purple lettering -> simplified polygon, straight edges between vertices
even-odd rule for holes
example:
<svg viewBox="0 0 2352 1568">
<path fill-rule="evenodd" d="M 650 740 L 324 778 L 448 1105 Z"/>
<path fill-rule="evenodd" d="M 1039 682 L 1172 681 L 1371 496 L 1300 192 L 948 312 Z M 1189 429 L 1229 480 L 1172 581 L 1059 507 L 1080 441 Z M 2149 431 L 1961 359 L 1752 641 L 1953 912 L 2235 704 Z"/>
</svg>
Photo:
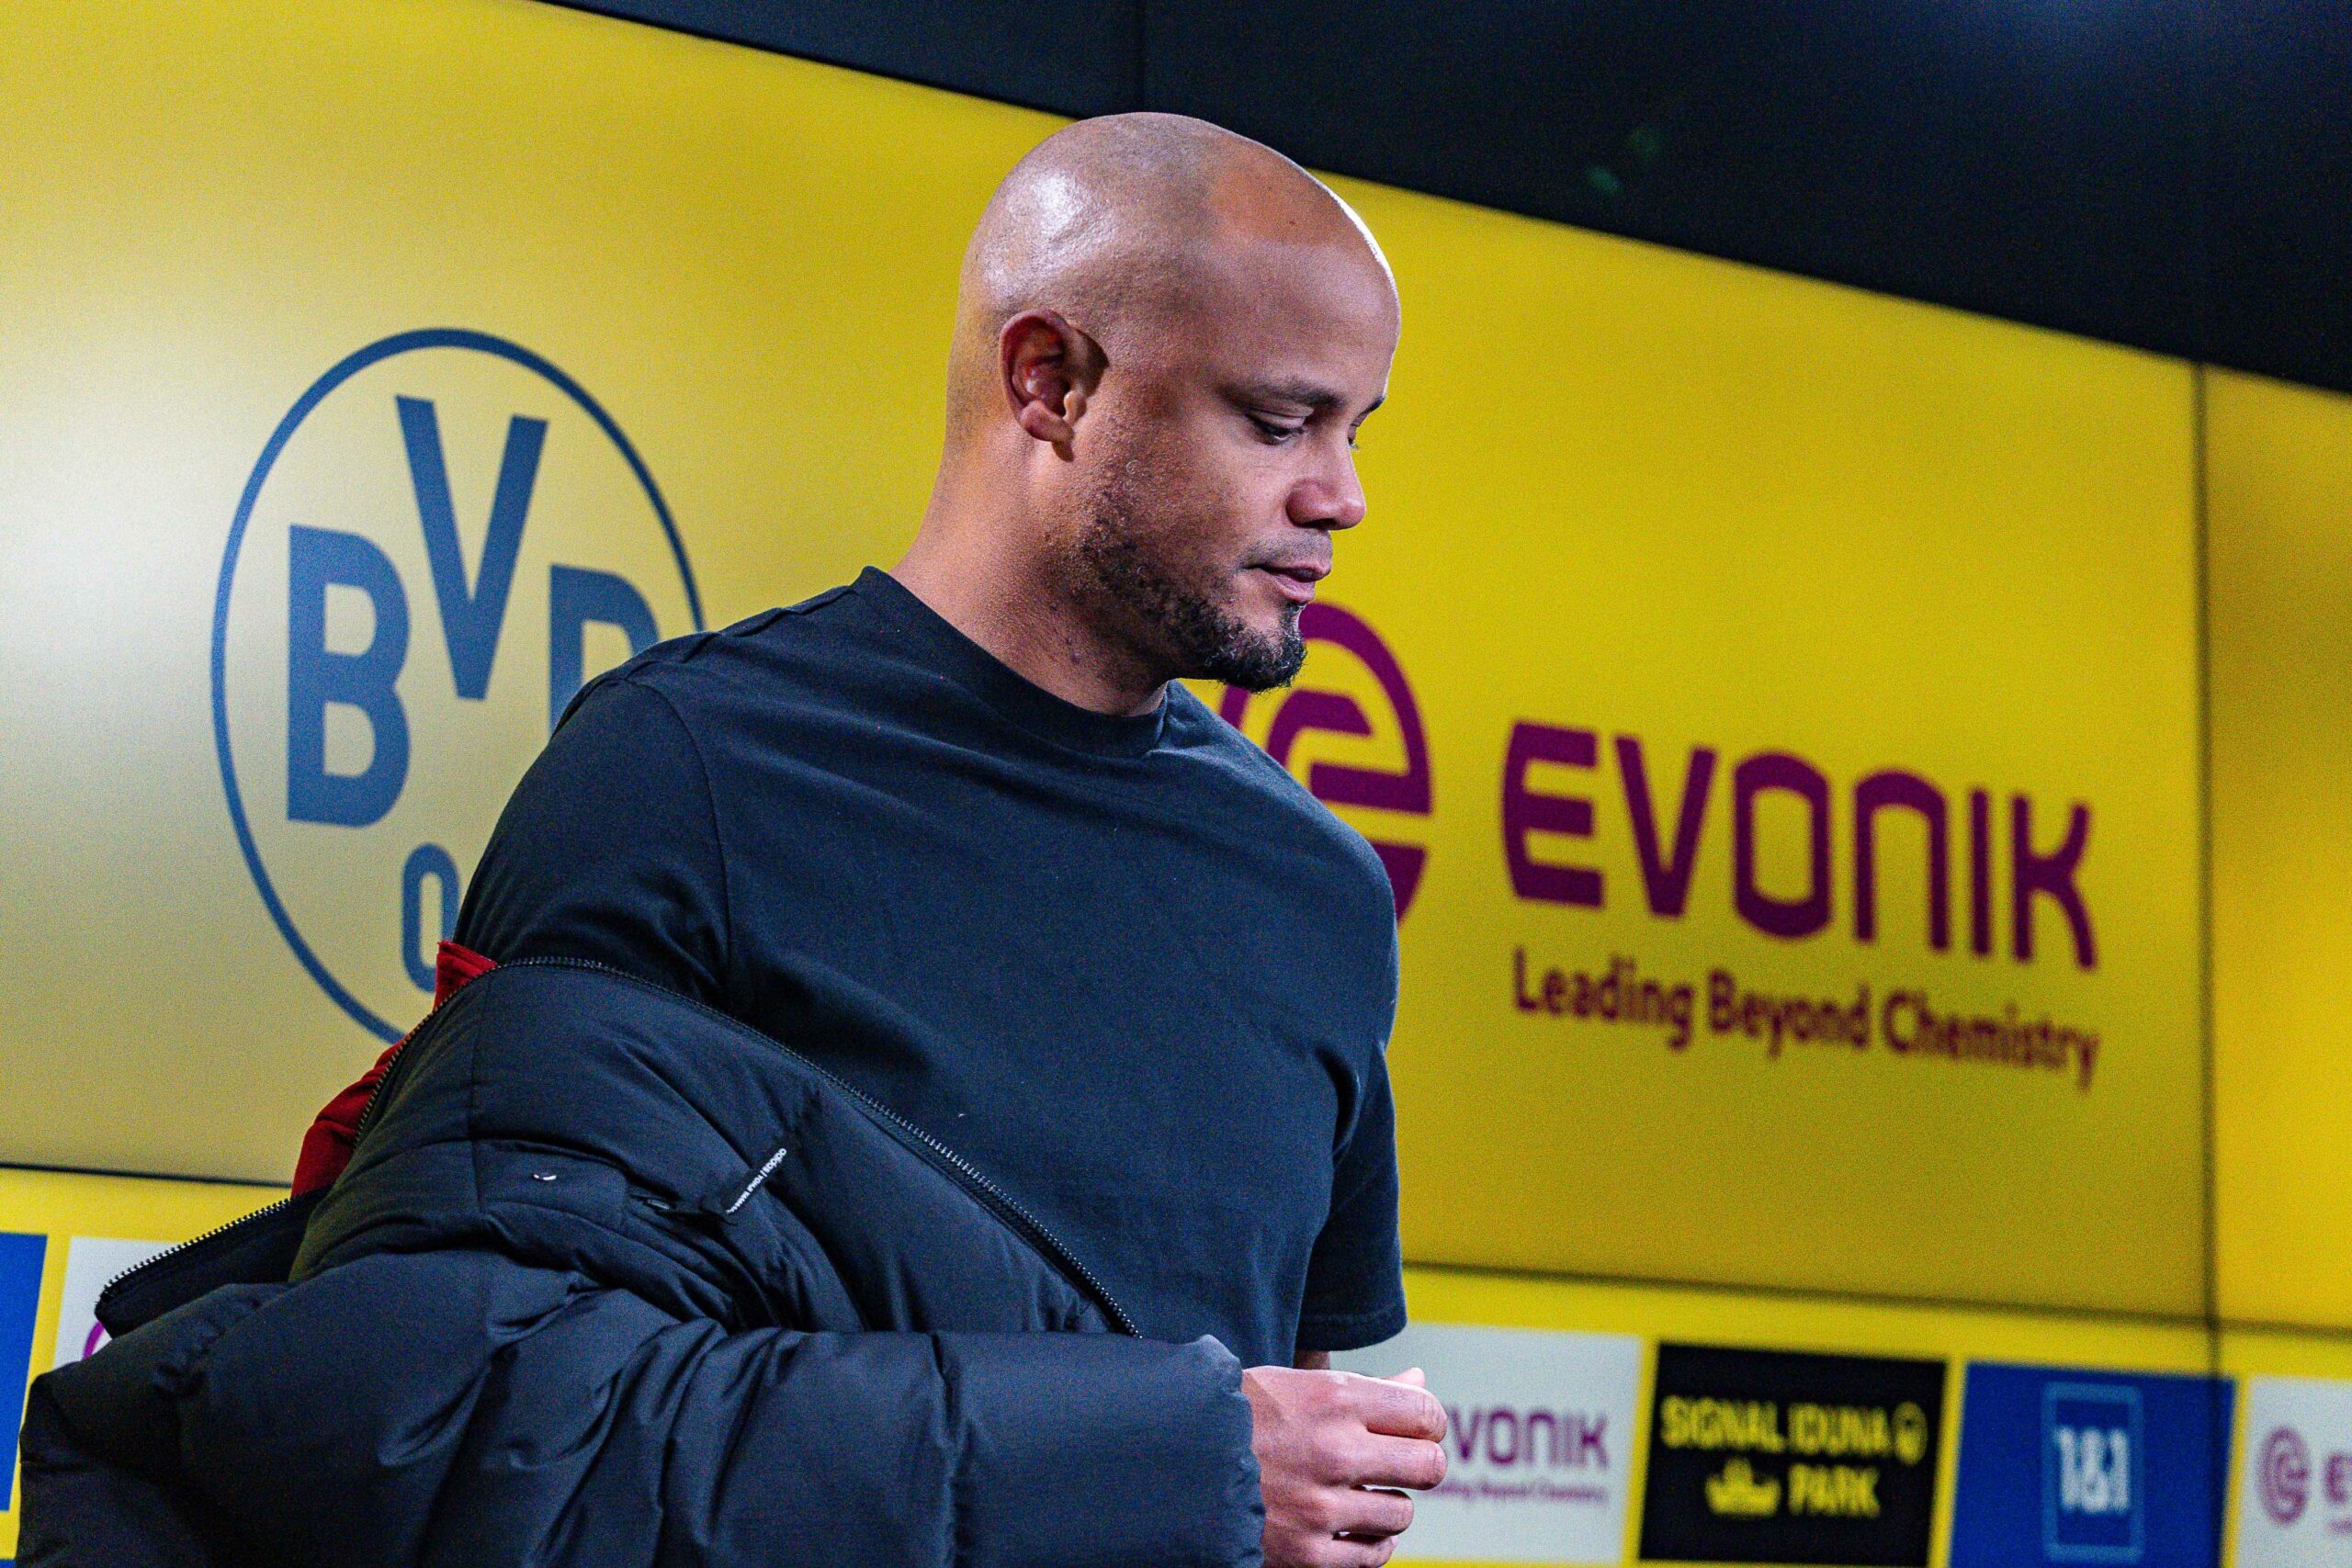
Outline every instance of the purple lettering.
<svg viewBox="0 0 2352 1568">
<path fill-rule="evenodd" d="M 1735 902 L 1740 917 L 1765 933 L 1789 939 L 1812 936 L 1828 925 L 1831 916 L 1829 788 L 1826 778 L 1809 763 L 1789 753 L 1767 752 L 1745 758 L 1734 771 Z M 1804 897 L 1785 901 L 1764 893 L 1756 881 L 1755 808 L 1758 795 L 1776 788 L 1794 795 L 1806 803 L 1809 816 L 1809 881 Z"/>
<path fill-rule="evenodd" d="M 1672 854 L 1661 857 L 1655 809 L 1639 739 L 1620 734 L 1614 741 L 1623 792 L 1650 908 L 1657 915 L 1679 919 L 1686 906 L 1717 755 L 1713 749 L 1696 746 L 1691 750 L 1677 818 Z"/>
<path fill-rule="evenodd" d="M 1970 792 L 1971 950 L 1977 956 L 1989 956 L 1993 948 L 1992 838 L 1989 794 L 1980 788 Z"/>
<path fill-rule="evenodd" d="M 1979 785 L 1966 789 L 1966 864 L 1956 867 L 1959 799 L 1926 774 L 1889 766 L 1861 776 L 1851 785 L 1853 937 L 1865 944 L 1880 940 L 1883 818 L 1898 810 L 1917 818 L 1922 829 L 1925 945 L 1939 953 L 1956 947 L 1955 877 L 1965 874 L 1968 951 L 1983 959 L 1996 951 L 1998 902 L 2006 899 L 2011 956 L 2025 963 L 2035 958 L 2037 898 L 2050 899 L 2066 920 L 2075 961 L 2085 971 L 2097 967 L 2097 940 L 2082 882 L 2091 827 L 2090 805 L 2071 804 L 2062 840 L 2046 850 L 2035 847 L 2030 797 L 2010 795 L 2007 864 L 1997 864 L 1996 793 Z M 1828 928 L 1835 916 L 1834 807 L 1829 779 L 1820 768 L 1792 751 L 1764 750 L 1742 757 L 1732 769 L 1732 895 L 1736 916 L 1755 930 L 1786 940 L 1810 939 Z M 1594 908 L 1604 907 L 1603 869 L 1539 857 L 1561 852 L 1540 840 L 1544 834 L 1589 840 L 1596 837 L 1596 798 L 1537 783 L 1537 766 L 1595 769 L 1600 746 L 1597 732 L 1527 720 L 1511 725 L 1503 764 L 1501 821 L 1507 873 L 1518 898 Z M 1656 918 L 1680 919 L 1687 912 L 1721 756 L 1714 747 L 1690 746 L 1679 782 L 1652 779 L 1649 750 L 1636 734 L 1612 736 L 1621 794 L 1648 910 Z M 1608 983 L 1554 970 L 1538 976 L 1514 957 L 1514 999 L 1521 1010 L 1613 1018 Z M 1789 808 L 1761 804 L 1772 791 L 1794 796 L 1804 807 L 1804 880 L 1795 894 L 1765 886 L 1759 838 L 1769 830 L 1760 820 L 1769 808 L 1780 824 Z M 1710 975 L 1709 1019 L 1716 1030 L 1758 1032 L 1747 998 L 1730 994 Z M 1344 698 L 1304 705 L 1294 721 L 1300 727 L 1351 730 L 1362 720 Z"/>
<path fill-rule="evenodd" d="M 1581 1469 L 1589 1467 L 1608 1471 L 1607 1414 L 1538 1408 L 1523 1412 L 1511 1405 L 1463 1407 L 1445 1405 L 1450 1440 L 1457 1461 L 1482 1461 L 1500 1468 L 1520 1465 Z"/>
<path fill-rule="evenodd" d="M 1588 1454 L 1596 1466 L 1605 1470 L 1610 1463 L 1605 1443 L 1607 1415 L 1603 1413 L 1578 1419 L 1577 1444 L 1573 1462 L 1579 1467 L 1586 1463 Z"/>
<path fill-rule="evenodd" d="M 1556 1464 L 1560 1461 L 1561 1449 L 1557 1420 L 1552 1412 L 1538 1409 L 1528 1413 L 1524 1418 L 1524 1452 L 1527 1461 L 1532 1464 L 1542 1462 Z M 1548 1435 L 1540 1448 L 1538 1439 L 1539 1425 Z"/>
<path fill-rule="evenodd" d="M 2089 807 L 2080 803 L 2072 806 L 2066 836 L 2058 849 L 2046 856 L 2032 849 L 2031 807 L 2028 796 L 2018 795 L 2011 801 L 2012 909 L 2012 954 L 2019 962 L 2033 958 L 2033 897 L 2040 893 L 2056 900 L 2071 929 L 2076 963 L 2084 970 L 2096 967 L 2096 948 L 2089 916 L 2075 882 L 2086 847 L 2090 823 Z"/>
<path fill-rule="evenodd" d="M 1602 905 L 1602 877 L 1598 870 L 1539 863 L 1530 851 L 1529 837 L 1538 831 L 1589 838 L 1593 830 L 1593 808 L 1589 799 L 1542 794 L 1530 787 L 1527 773 L 1538 761 L 1579 768 L 1593 768 L 1597 759 L 1597 738 L 1593 732 L 1525 722 L 1514 724 L 1508 745 L 1503 783 L 1502 822 L 1507 865 L 1514 894 L 1522 898 L 1598 908 Z"/>
<path fill-rule="evenodd" d="M 1457 1459 L 1465 1462 L 1475 1456 L 1486 1411 L 1475 1408 L 1469 1412 L 1467 1421 L 1458 1408 L 1447 1405 L 1448 1428 L 1453 1435 Z"/>
<path fill-rule="evenodd" d="M 1509 1465 L 1517 1462 L 1520 1450 L 1520 1422 L 1516 1412 L 1509 1409 L 1494 1409 L 1486 1413 L 1487 1441 L 1486 1448 L 1487 1460 L 1498 1465 Z M 1507 1450 L 1501 1435 L 1507 1430 L 1510 1435 Z"/>
<path fill-rule="evenodd" d="M 1877 934 L 1874 818 L 1881 809 L 1909 809 L 1921 817 L 1927 826 L 1927 896 L 1928 944 L 1939 953 L 1950 947 L 1948 809 L 1942 791 L 1914 773 L 1891 770 L 1873 773 L 1859 782 L 1854 790 L 1855 856 L 1855 936 L 1861 942 L 1874 942 Z"/>
</svg>

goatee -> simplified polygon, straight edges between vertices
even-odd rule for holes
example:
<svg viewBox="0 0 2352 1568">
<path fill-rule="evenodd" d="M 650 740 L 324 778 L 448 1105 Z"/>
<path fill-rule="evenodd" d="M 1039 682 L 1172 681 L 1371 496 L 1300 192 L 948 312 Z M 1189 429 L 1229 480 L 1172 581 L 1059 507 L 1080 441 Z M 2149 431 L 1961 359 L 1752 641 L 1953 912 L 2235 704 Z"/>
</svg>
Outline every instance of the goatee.
<svg viewBox="0 0 2352 1568">
<path fill-rule="evenodd" d="M 1184 585 L 1142 547 L 1129 521 L 1114 513 L 1091 516 L 1079 538 L 1074 554 L 1090 588 L 1161 645 L 1181 677 L 1210 679 L 1256 694 L 1288 684 L 1298 674 L 1306 652 L 1296 607 L 1285 610 L 1281 631 L 1270 636 L 1257 632 L 1203 592 Z"/>
</svg>

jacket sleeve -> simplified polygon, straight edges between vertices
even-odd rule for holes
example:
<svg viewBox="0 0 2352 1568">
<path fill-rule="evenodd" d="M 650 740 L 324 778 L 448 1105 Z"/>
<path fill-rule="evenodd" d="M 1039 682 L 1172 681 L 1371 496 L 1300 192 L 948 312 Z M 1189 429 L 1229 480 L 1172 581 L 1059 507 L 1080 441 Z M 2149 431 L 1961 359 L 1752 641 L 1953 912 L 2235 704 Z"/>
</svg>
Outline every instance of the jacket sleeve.
<svg viewBox="0 0 2352 1568">
<path fill-rule="evenodd" d="M 582 1290 L 578 1278 L 468 1254 L 362 1258 L 293 1288 L 245 1316 L 174 1378 L 176 1447 L 196 1486 L 270 1560 L 325 1568 L 472 1568 L 492 1562 L 543 1568 L 1255 1568 L 1263 1521 L 1238 1361 L 1212 1338 L 1179 1345 L 1104 1335 L 738 1331 L 662 1312 L 625 1291 Z M 87 1370 L 55 1389 L 78 1427 L 106 1430 L 107 1413 L 86 1407 Z M 149 1356 L 175 1314 L 100 1353 Z"/>
<path fill-rule="evenodd" d="M 744 1388 L 740 1422 L 711 1418 L 729 1402 L 706 1399 L 673 1443 L 668 1502 L 679 1524 L 715 1532 L 713 1562 L 955 1564 L 959 1568 L 1201 1568 L 1257 1562 L 1262 1517 L 1239 1366 L 1214 1339 L 1178 1345 L 1075 1335 L 943 1336 L 751 1334 L 715 1346 L 696 1375 L 705 1385 Z"/>
</svg>

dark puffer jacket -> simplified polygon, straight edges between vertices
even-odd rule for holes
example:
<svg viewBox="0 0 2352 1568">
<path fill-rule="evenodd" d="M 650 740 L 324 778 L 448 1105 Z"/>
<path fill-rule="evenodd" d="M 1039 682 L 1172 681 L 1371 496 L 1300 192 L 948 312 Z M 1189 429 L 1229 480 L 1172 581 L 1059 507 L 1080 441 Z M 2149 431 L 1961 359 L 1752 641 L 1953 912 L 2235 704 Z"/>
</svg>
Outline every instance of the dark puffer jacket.
<svg viewBox="0 0 2352 1568">
<path fill-rule="evenodd" d="M 1254 1563 L 1261 1517 L 1238 1366 L 1216 1341 L 1145 1342 L 1069 1251 L 949 1151 L 774 1042 L 696 1004 L 605 969 L 545 961 L 507 965 L 472 983 L 418 1030 L 371 1107 L 350 1168 L 308 1212 L 284 1210 L 205 1248 L 279 1280 L 216 1288 L 36 1383 L 26 1430 L 22 1568 L 214 1568 L 250 1563 L 320 1568 L 892 1564 L 892 1568 Z M 305 1221 L 292 1269 L 249 1267 L 291 1213 Z M 127 1284 L 153 1294 L 178 1266 Z"/>
</svg>

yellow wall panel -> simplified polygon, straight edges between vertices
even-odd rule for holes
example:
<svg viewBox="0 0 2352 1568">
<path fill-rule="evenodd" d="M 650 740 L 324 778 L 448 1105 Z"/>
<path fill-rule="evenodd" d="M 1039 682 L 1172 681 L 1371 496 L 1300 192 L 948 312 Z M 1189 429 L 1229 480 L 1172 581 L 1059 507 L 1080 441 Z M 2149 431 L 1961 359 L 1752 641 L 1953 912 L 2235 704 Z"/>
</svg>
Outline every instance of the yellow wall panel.
<svg viewBox="0 0 2352 1568">
<path fill-rule="evenodd" d="M 1365 433 L 1372 522 L 1344 541 L 1300 693 L 1229 707 L 1374 839 L 1410 889 L 1396 1042 L 1408 1250 L 1420 1260 L 2180 1313 L 2201 1302 L 2196 683 L 2189 371 L 2150 356 L 1351 183 L 1397 266 L 1408 318 L 1392 402 Z M 17 8 L 0 25 L 0 370 L 1 651 L 0 1154 L 43 1162 L 280 1179 L 309 1112 L 424 1008 L 418 957 L 544 730 L 563 649 L 591 671 L 626 652 L 621 622 L 564 622 L 559 569 L 620 580 L 660 636 L 795 599 L 903 547 L 930 476 L 954 270 L 971 218 L 1046 118 L 519 0 L 370 0 L 333 7 L 138 3 Z M 458 615 L 434 586 L 410 405 L 429 409 L 463 559 L 486 553 L 502 462 L 526 424 L 546 443 L 503 636 L 466 692 Z M 397 792 L 307 794 L 295 775 L 369 776 L 386 729 L 337 691 L 400 604 L 409 634 L 395 695 L 410 748 Z"/>
<path fill-rule="evenodd" d="M 224 6 L 42 4 L 0 15 L 0 393 L 10 438 L 0 446 L 0 1155 L 33 1162 L 285 1179 L 301 1126 L 381 1045 L 307 973 L 266 908 L 232 829 L 213 729 L 209 649 L 229 530 L 270 436 L 302 395 L 345 355 L 398 333 L 462 327 L 526 347 L 575 379 L 628 437 L 674 515 L 712 626 L 814 592 L 902 548 L 927 488 L 961 240 L 1001 171 L 1054 123 L 1042 117 L 521 0 L 380 0 L 328 7 L 253 2 Z M 501 802 L 546 735 L 548 560 L 616 568 L 647 542 L 646 505 L 622 479 L 611 505 L 560 506 L 563 489 L 621 471 L 578 406 L 515 367 L 454 351 L 405 357 L 354 378 L 294 434 L 259 500 L 232 594 L 229 715 L 250 816 L 293 923 L 345 986 L 397 1029 L 424 1010 L 397 954 L 404 858 L 432 840 L 469 872 Z M 360 532 L 390 552 L 407 585 L 412 655 L 403 680 L 413 768 L 399 810 L 365 832 L 288 822 L 282 775 L 286 529 L 297 524 Z M 453 691 L 392 406 L 399 394 L 436 403 L 467 561 L 479 562 L 503 431 L 517 413 L 554 422 L 486 702 Z M 684 630 L 677 584 L 638 575 L 666 635 Z M 351 768 L 349 714 L 331 714 L 330 766 Z M 589 671 L 628 649 L 598 627 Z"/>
<path fill-rule="evenodd" d="M 2151 357 L 1403 195 L 1350 186 L 1398 268 L 1408 320 L 1391 401 L 1363 435 L 1372 520 L 1342 542 L 1330 595 L 1384 639 L 1427 738 L 1430 809 L 1344 809 L 1367 834 L 1426 855 L 1404 924 L 1405 1000 L 1391 1061 L 1400 1088 L 1408 1255 L 1424 1261 L 2188 1312 L 2200 1303 L 2195 581 L 2189 370 Z M 1345 642 L 1319 643 L 1301 684 L 1352 699 L 1373 733 L 1301 732 L 1287 760 L 1408 773 L 1399 707 Z M 1941 932 L 1929 921 L 1928 834 L 1912 812 L 1875 816 L 1875 931 L 1859 926 L 1857 803 L 1861 782 L 1893 773 L 1940 792 L 1948 856 Z M 2032 897 L 2033 957 L 2017 957 L 2012 834 L 2022 798 L 2036 852 L 2054 852 L 2079 808 L 2089 946 L 2077 946 L 2055 898 Z M 1738 781 L 1746 766 L 1805 770 L 1821 792 L 1826 829 L 1783 787 L 1755 796 L 1752 890 L 1788 907 L 1824 895 L 1799 935 L 1768 931 L 1740 905 Z M 1922 1043 L 1921 1013 L 1975 1020 L 2040 1066 L 1895 1049 Z M 1674 849 L 1699 748 L 1713 761 L 1687 858 Z M 1836 1005 L 1835 1020 L 1792 1011 L 1779 1044 L 1745 998 Z M 1291 711 L 1271 697 L 1240 711 L 1246 729 L 1270 742 Z M 1972 873 L 1972 797 L 1983 794 L 1989 879 Z M 2095 1056 L 2041 1044 L 2063 1032 L 2094 1038 Z"/>
<path fill-rule="evenodd" d="M 2352 400 L 1373 186 L 1343 182 L 1395 261 L 1407 311 L 1392 399 L 1363 436 L 1371 521 L 1344 540 L 1295 692 L 1203 692 L 1376 843 L 1401 891 L 1405 997 L 1394 1046 L 1414 1314 L 1439 1327 L 1570 1330 L 1638 1343 L 1645 1402 L 1662 1341 L 1948 1359 L 1933 1562 L 1947 1562 L 1964 1360 L 2230 1373 L 2240 1379 L 2229 1517 L 2239 1562 L 2299 1562 L 2340 1451 L 2351 1519 L 2352 1303 L 2346 1272 L 2352 868 Z M 928 486 L 956 257 L 987 192 L 1050 118 L 520 0 L 362 0 L 338 6 L 62 2 L 0 14 L 0 1154 L 8 1159 L 277 1180 L 311 1111 L 424 1007 L 414 963 L 543 735 L 569 660 L 588 673 L 626 655 L 634 604 L 655 636 L 726 622 L 897 558 Z M 0 1172 L 0 1232 L 45 1239 L 30 1356 L 48 1366 L 95 1269 L 266 1201 L 264 1188 Z M 503 622 L 466 693 L 461 612 L 435 589 L 410 409 L 429 406 L 463 558 L 481 558 L 518 428 L 545 440 Z M 301 694 L 343 678 L 399 604 L 409 642 L 394 687 L 410 751 L 391 799 L 305 793 Z M 2199 699 L 2211 720 L 2212 1058 L 2200 1036 Z M 364 777 L 386 730 L 328 690 L 317 770 Z M 2204 1332 L 2210 1263 L 2228 1333 Z M 1641 1446 L 1621 1544 L 1636 1549 Z M 2200 407 L 2207 557 L 2197 559 Z"/>
<path fill-rule="evenodd" d="M 2225 1318 L 2352 1328 L 2352 1272 L 2345 1267 L 2345 1238 L 2352 1219 L 2352 1021 L 2343 1004 L 2352 970 L 2352 399 L 2216 370 L 2208 386 L 2213 871 L 2213 940 L 2219 1293 Z"/>
</svg>

